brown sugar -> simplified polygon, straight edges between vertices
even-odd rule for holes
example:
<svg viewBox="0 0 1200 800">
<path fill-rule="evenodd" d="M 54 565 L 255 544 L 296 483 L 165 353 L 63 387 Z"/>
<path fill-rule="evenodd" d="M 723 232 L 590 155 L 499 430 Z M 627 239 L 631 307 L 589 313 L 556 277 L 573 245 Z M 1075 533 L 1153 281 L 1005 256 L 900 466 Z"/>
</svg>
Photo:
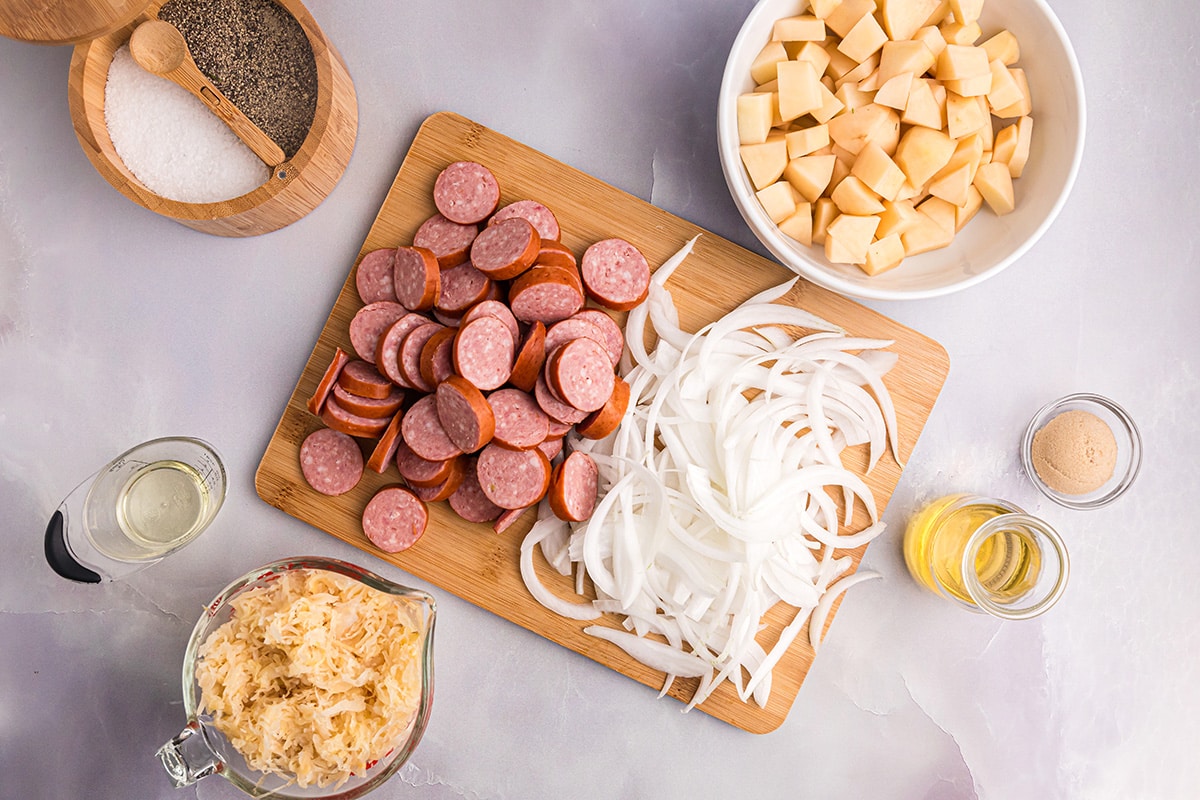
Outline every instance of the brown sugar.
<svg viewBox="0 0 1200 800">
<path fill-rule="evenodd" d="M 1034 434 L 1031 449 L 1032 461 L 1038 476 L 1048 487 L 1062 494 L 1075 495 L 1087 494 L 1101 488 L 1112 477 L 1117 459 L 1117 444 L 1112 431 L 1106 423 L 1094 414 L 1079 410 L 1071 410 L 1057 415 Z"/>
</svg>

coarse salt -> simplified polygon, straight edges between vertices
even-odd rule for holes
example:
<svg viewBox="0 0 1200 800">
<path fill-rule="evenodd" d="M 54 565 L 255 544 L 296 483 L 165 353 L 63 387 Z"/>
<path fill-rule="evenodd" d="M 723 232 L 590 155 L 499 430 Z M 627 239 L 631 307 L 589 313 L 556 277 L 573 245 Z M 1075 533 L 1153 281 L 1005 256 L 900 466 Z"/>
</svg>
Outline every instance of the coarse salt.
<svg viewBox="0 0 1200 800">
<path fill-rule="evenodd" d="M 173 82 L 146 71 L 134 61 L 126 45 L 116 51 L 108 72 L 105 96 L 105 122 L 115 150 L 125 165 L 147 189 L 167 199 L 191 203 L 219 202 L 241 196 L 269 181 L 270 170 L 204 103 Z"/>
</svg>

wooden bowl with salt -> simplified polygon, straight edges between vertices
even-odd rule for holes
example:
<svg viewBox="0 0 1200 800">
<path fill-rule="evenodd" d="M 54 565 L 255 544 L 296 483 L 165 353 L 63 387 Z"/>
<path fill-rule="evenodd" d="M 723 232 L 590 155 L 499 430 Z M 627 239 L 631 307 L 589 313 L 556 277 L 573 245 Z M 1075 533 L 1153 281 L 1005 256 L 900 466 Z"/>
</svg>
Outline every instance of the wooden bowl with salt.
<svg viewBox="0 0 1200 800">
<path fill-rule="evenodd" d="M 343 173 L 353 151 L 357 125 L 357 103 L 353 83 L 341 57 L 299 0 L 273 0 L 296 20 L 310 44 L 316 71 L 316 105 L 311 124 L 283 163 L 273 166 L 266 182 L 243 195 L 215 202 L 185 202 L 165 197 L 146 186 L 123 161 L 114 144 L 105 117 L 106 84 L 115 52 L 128 42 L 138 24 L 159 14 L 165 0 L 152 0 L 141 15 L 109 33 L 76 45 L 69 72 L 68 97 L 74 128 L 84 152 L 100 174 L 121 193 L 143 207 L 201 232 L 230 237 L 252 236 L 280 229 L 304 217 L 327 197 Z"/>
</svg>

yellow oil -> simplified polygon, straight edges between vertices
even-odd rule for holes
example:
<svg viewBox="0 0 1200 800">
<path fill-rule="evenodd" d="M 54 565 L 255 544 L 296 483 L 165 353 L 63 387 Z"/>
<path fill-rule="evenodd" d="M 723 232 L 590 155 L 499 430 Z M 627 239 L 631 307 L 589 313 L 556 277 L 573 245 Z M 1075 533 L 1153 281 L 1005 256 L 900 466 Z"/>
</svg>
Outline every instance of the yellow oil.
<svg viewBox="0 0 1200 800">
<path fill-rule="evenodd" d="M 904 538 L 904 553 L 909 570 L 917 581 L 936 593 L 949 595 L 967 604 L 977 605 L 967 588 L 963 571 L 964 552 L 971 537 L 981 525 L 1002 515 L 1014 513 L 1018 510 L 988 499 L 967 495 L 952 495 L 933 502 L 920 511 L 909 521 Z M 1035 587 L 1042 568 L 1042 555 L 1038 543 L 1024 527 L 1017 525 L 1009 528 L 1002 525 L 979 546 L 974 561 L 974 575 L 970 578 L 995 603 L 1005 605 L 1022 598 Z"/>
</svg>

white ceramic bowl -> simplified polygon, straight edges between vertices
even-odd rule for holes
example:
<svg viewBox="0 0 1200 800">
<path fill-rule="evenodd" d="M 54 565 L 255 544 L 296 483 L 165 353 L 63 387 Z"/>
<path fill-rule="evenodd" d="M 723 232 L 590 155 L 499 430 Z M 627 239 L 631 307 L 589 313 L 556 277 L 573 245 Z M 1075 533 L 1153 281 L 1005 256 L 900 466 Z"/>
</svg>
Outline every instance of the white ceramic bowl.
<svg viewBox="0 0 1200 800">
<path fill-rule="evenodd" d="M 1085 131 L 1085 101 L 1081 73 L 1065 30 L 1044 0 L 989 0 L 980 20 L 984 40 L 1005 27 L 1014 33 L 1020 42 L 1021 56 L 1017 65 L 1025 70 L 1032 94 L 1034 129 L 1030 158 L 1021 178 L 1015 180 L 1016 211 L 1000 218 L 984 207 L 948 247 L 908 258 L 897 268 L 873 277 L 853 265 L 829 263 L 821 246 L 807 247 L 782 234 L 762 210 L 739 155 L 736 109 L 737 96 L 754 88 L 749 66 L 769 39 L 774 20 L 799 13 L 804 0 L 760 0 L 747 18 L 732 47 L 720 89 L 718 111 L 718 140 L 721 164 L 733 199 L 752 231 L 781 263 L 813 282 L 840 293 L 868 299 L 895 300 L 926 298 L 948 294 L 979 283 L 1019 259 L 1049 227 L 1067 199 L 1081 162 Z"/>
</svg>

